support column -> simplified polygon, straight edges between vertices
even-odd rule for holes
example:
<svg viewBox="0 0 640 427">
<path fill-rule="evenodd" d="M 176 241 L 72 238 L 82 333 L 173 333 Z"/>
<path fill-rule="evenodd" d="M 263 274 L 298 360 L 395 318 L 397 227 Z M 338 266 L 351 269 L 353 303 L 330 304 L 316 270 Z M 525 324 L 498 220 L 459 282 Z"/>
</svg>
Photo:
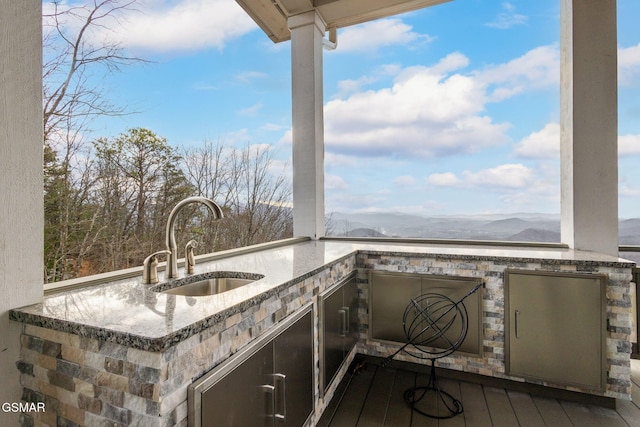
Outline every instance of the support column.
<svg viewBox="0 0 640 427">
<path fill-rule="evenodd" d="M 0 255 L 0 370 L 0 403 L 19 403 L 22 395 L 19 372 L 16 366 L 20 351 L 20 334 L 23 325 L 9 321 L 8 313 L 10 309 L 40 302 L 43 296 L 43 183 L 42 158 L 43 154 L 42 117 L 42 0 L 0 0 L 0 117 Z M 18 413 L 0 411 L 0 426 L 18 425 Z"/>
<path fill-rule="evenodd" d="M 308 236 L 316 239 L 324 236 L 324 168 L 323 83 L 322 42 L 325 31 L 325 23 L 315 11 L 310 11 L 289 18 L 288 23 L 291 33 L 292 67 L 292 128 L 293 152 L 293 236 Z"/>
<path fill-rule="evenodd" d="M 561 228 L 561 240 L 572 248 L 592 251 L 618 256 L 618 173 L 617 142 L 617 43 L 616 0 L 561 0 Z"/>
</svg>

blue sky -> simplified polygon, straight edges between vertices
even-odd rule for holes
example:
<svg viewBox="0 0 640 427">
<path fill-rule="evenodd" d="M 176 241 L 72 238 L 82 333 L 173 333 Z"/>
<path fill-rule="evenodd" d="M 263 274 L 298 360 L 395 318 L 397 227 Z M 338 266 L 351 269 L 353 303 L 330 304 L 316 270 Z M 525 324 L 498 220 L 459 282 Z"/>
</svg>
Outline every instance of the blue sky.
<svg viewBox="0 0 640 427">
<path fill-rule="evenodd" d="M 435 7 L 339 30 L 337 50 L 324 52 L 325 140 L 325 195 L 327 212 L 390 211 L 428 215 L 531 212 L 559 213 L 559 0 L 524 1 L 455 0 Z M 139 0 L 137 12 L 128 13 L 121 29 L 92 36 L 114 38 L 131 52 L 154 62 L 128 67 L 101 80 L 115 101 L 140 113 L 96 122 L 96 136 L 114 136 L 132 127 L 148 127 L 177 147 L 198 145 L 206 139 L 233 144 L 271 144 L 277 152 L 278 164 L 290 175 L 291 139 L 290 43 L 273 44 L 233 0 Z M 619 91 L 620 217 L 640 217 L 640 61 L 640 1 L 618 0 Z"/>
</svg>

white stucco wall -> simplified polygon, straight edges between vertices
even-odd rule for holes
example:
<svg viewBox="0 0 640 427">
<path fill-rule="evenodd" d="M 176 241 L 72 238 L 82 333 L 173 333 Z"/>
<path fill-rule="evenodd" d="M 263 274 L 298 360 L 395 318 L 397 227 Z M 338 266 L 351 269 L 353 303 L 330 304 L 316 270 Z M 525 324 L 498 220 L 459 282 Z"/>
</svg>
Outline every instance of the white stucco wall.
<svg viewBox="0 0 640 427">
<path fill-rule="evenodd" d="M 20 402 L 21 392 L 16 364 L 19 352 L 19 325 L 8 321 L 8 309 L 38 302 L 42 297 L 43 230 L 42 153 L 41 0 L 0 0 L 0 385 L 0 402 Z M 0 411 L 0 425 L 16 425 L 17 415 Z"/>
</svg>

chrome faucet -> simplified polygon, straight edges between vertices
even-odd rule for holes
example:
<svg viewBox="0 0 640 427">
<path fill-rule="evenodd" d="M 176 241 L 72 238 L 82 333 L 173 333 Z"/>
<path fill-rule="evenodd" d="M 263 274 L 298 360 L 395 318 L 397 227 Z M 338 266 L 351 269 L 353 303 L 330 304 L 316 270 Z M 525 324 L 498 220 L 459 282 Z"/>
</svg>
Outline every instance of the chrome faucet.
<svg viewBox="0 0 640 427">
<path fill-rule="evenodd" d="M 143 284 L 153 284 L 158 283 L 158 268 L 157 270 L 158 262 L 158 256 L 164 254 L 168 255 L 171 252 L 167 250 L 163 250 L 154 253 L 150 255 L 144 260 L 143 265 Z"/>
<path fill-rule="evenodd" d="M 190 275 L 194 273 L 195 263 L 195 257 L 194 250 L 198 245 L 197 241 L 192 239 L 185 246 L 185 274 Z"/>
<path fill-rule="evenodd" d="M 181 201 L 174 207 L 169 216 L 166 229 L 166 245 L 168 253 L 167 258 L 167 266 L 165 278 L 169 279 L 178 277 L 177 260 L 177 249 L 174 230 L 175 226 L 175 220 L 177 215 L 182 209 L 186 205 L 194 203 L 201 203 L 208 207 L 215 219 L 221 219 L 224 217 L 222 209 L 211 199 L 204 197 L 197 196 L 187 198 Z M 189 253 L 185 255 L 189 258 Z"/>
</svg>

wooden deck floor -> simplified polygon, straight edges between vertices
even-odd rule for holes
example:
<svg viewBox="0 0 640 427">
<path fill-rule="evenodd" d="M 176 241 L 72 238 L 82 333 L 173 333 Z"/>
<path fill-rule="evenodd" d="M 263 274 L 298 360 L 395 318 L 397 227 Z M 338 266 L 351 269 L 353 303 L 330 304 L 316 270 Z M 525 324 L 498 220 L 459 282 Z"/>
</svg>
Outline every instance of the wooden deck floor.
<svg viewBox="0 0 640 427">
<path fill-rule="evenodd" d="M 338 388 L 332 401 L 317 425 L 321 427 L 380 427 L 384 426 L 401 427 L 459 426 L 472 427 L 497 426 L 549 426 L 640 427 L 640 360 L 632 360 L 633 402 L 618 400 L 616 404 L 617 410 L 547 398 L 534 397 L 529 394 L 448 379 L 439 379 L 441 388 L 460 400 L 465 412 L 450 419 L 442 420 L 428 418 L 410 409 L 404 401 L 403 394 L 406 389 L 428 383 L 428 376 L 396 368 L 382 368 L 370 363 L 356 374 L 349 373 Z"/>
</svg>

